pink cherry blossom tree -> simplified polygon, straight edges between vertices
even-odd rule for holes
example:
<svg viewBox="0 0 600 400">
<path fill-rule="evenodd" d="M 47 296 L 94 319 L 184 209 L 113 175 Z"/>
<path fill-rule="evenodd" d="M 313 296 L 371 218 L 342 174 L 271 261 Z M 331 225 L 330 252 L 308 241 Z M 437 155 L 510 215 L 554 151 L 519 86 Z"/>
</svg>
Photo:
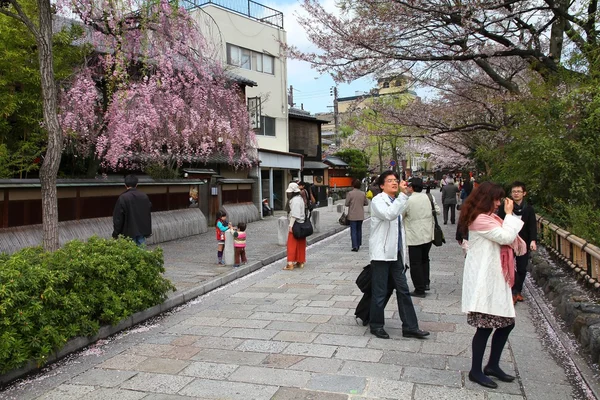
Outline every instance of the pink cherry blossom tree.
<svg viewBox="0 0 600 400">
<path fill-rule="evenodd" d="M 98 50 L 97 57 L 77 74 L 72 85 L 63 91 L 61 99 L 61 122 L 69 143 L 81 154 L 96 156 L 107 167 L 114 169 L 145 165 L 157 162 L 167 166 L 180 165 L 184 162 L 203 161 L 216 152 L 226 155 L 232 165 L 238 167 L 251 165 L 255 158 L 255 140 L 241 88 L 229 78 L 218 60 L 209 59 L 206 54 L 211 53 L 209 44 L 201 34 L 195 22 L 185 9 L 175 7 L 167 0 L 117 3 L 110 1 L 98 3 L 85 0 L 73 0 L 69 4 L 92 33 L 94 47 Z"/>
<path fill-rule="evenodd" d="M 102 159 L 107 167 L 118 168 L 153 160 L 176 164 L 189 160 L 203 160 L 218 151 L 226 154 L 233 165 L 242 166 L 252 163 L 255 145 L 242 92 L 227 76 L 221 66 L 206 57 L 208 45 L 195 28 L 193 20 L 185 10 L 179 9 L 166 1 L 62 0 L 52 6 L 50 0 L 37 0 L 36 15 L 28 15 L 19 0 L 0 0 L 0 12 L 23 23 L 36 40 L 40 67 L 44 122 L 49 137 L 40 172 L 42 203 L 43 245 L 48 252 L 59 248 L 56 180 L 65 141 L 83 154 L 93 154 Z M 53 16 L 57 10 L 76 15 L 88 29 L 88 39 L 97 49 L 97 57 L 77 73 L 69 87 L 61 94 L 60 121 L 58 86 L 55 80 L 52 47 Z"/>
</svg>

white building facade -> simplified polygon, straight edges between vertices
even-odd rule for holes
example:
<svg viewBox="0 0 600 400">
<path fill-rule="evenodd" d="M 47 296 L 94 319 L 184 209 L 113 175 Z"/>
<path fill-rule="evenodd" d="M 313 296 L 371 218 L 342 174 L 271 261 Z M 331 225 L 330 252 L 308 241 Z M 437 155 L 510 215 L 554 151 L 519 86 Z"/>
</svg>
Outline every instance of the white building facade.
<svg viewBox="0 0 600 400">
<path fill-rule="evenodd" d="M 302 165 L 302 156 L 289 151 L 289 140 L 287 94 L 287 62 L 281 51 L 281 43 L 286 43 L 286 33 L 283 28 L 283 13 L 252 1 L 217 0 L 211 1 L 197 0 L 199 2 L 188 7 L 203 33 L 214 46 L 211 56 L 220 59 L 229 71 L 255 82 L 256 86 L 246 88 L 248 107 L 257 138 L 260 164 L 252 175 L 258 180 L 256 199 L 268 198 L 273 208 L 280 209 L 285 203 L 285 190 L 290 179 L 299 175 Z M 189 1 L 183 4 L 187 6 L 193 3 Z"/>
</svg>

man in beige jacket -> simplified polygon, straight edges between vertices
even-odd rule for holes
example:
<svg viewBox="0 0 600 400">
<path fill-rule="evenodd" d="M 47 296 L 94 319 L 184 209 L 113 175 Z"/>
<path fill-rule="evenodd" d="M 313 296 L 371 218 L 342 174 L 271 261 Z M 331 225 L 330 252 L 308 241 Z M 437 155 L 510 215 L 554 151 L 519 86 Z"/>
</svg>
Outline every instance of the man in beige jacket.
<svg viewBox="0 0 600 400">
<path fill-rule="evenodd" d="M 432 203 L 436 213 L 439 215 L 440 210 L 433 197 L 422 192 L 423 188 L 423 182 L 421 178 L 415 177 L 409 181 L 408 186 L 410 195 L 408 199 L 406 208 L 403 214 L 403 219 L 406 235 L 410 264 L 410 274 L 415 289 L 410 295 L 418 297 L 426 297 L 426 292 L 430 286 L 430 263 L 429 254 L 434 236 L 434 220 L 432 212 Z"/>
</svg>

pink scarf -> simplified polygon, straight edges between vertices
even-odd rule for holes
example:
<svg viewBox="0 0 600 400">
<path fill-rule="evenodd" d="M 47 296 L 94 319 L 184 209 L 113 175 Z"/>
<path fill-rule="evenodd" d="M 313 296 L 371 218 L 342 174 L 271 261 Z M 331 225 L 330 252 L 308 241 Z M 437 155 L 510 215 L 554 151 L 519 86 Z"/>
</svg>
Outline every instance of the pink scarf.
<svg viewBox="0 0 600 400">
<path fill-rule="evenodd" d="M 518 235 L 510 245 L 501 245 L 500 259 L 502 268 L 503 276 L 511 288 L 514 284 L 515 264 L 514 254 L 521 255 L 526 254 L 526 244 Z M 480 214 L 477 217 L 469 227 L 469 230 L 478 231 L 489 231 L 495 228 L 502 227 L 503 221 L 500 217 L 495 214 Z"/>
</svg>

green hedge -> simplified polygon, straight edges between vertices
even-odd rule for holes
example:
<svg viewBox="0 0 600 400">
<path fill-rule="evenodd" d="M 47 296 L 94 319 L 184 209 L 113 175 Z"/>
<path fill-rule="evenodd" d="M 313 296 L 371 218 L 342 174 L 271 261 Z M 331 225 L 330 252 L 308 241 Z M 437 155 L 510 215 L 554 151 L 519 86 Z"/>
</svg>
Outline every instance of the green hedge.
<svg viewBox="0 0 600 400">
<path fill-rule="evenodd" d="M 22 366 L 30 360 L 35 360 L 42 366 L 53 351 L 60 349 L 68 340 L 78 336 L 93 336 L 103 324 L 115 324 L 134 313 L 161 303 L 166 299 L 168 291 L 176 289 L 164 276 L 163 254 L 160 248 L 150 251 L 136 246 L 133 241 L 125 239 L 114 240 L 92 237 L 86 242 L 73 240 L 54 253 L 45 252 L 40 247 L 24 249 L 12 255 L 0 254 L 0 372 L 4 373 Z"/>
</svg>

